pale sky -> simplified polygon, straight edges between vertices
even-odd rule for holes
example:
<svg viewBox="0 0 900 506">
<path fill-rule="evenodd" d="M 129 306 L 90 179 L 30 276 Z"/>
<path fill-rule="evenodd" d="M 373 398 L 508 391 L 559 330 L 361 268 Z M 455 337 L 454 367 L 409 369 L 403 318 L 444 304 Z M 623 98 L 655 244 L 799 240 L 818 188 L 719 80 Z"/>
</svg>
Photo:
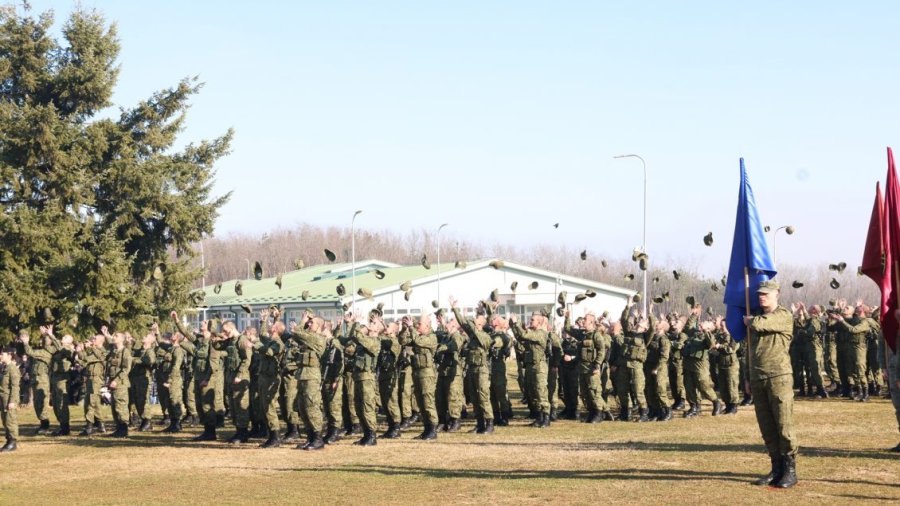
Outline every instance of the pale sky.
<svg viewBox="0 0 900 506">
<path fill-rule="evenodd" d="M 887 1 L 705 2 L 362 2 L 82 1 L 81 6 L 100 9 L 119 28 L 121 75 L 114 103 L 127 107 L 186 76 L 197 75 L 207 85 L 193 101 L 182 142 L 199 141 L 235 128 L 234 152 L 218 165 L 216 192 L 235 191 L 217 223 L 216 232 L 261 232 L 302 222 L 347 227 L 355 209 L 363 209 L 357 227 L 401 232 L 449 223 L 444 238 L 521 245 L 562 240 L 607 257 L 628 255 L 641 241 L 642 178 L 639 160 L 613 160 L 614 154 L 639 153 L 648 163 L 648 249 L 652 258 L 697 258 L 711 276 L 723 271 L 728 262 L 739 181 L 738 158 L 744 156 L 762 220 L 774 227 L 791 223 L 798 231 L 791 237 L 779 235 L 777 260 L 798 264 L 859 263 L 877 180 L 885 179 L 887 146 L 900 147 L 898 84 L 900 3 Z M 61 24 L 76 2 L 34 0 L 34 11 L 54 8 Z M 703 247 L 702 236 L 712 230 L 716 239 L 714 248 Z"/>
</svg>

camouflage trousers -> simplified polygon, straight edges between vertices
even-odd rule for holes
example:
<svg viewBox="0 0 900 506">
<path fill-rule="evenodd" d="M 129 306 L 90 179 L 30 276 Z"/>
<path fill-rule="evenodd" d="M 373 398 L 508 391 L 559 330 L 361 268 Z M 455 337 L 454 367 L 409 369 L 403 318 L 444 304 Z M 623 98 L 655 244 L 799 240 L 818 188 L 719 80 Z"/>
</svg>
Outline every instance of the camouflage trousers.
<svg viewBox="0 0 900 506">
<path fill-rule="evenodd" d="M 754 401 L 754 407 L 757 420 L 765 445 L 770 456 L 789 455 L 795 455 L 799 449 L 793 430 L 793 381 L 790 373 L 780 376 L 751 382 L 751 388 Z"/>
<path fill-rule="evenodd" d="M 812 343 L 806 347 L 805 364 L 810 376 L 811 384 L 818 389 L 824 390 L 824 383 L 822 374 L 824 366 L 822 350 L 821 344 Z"/>
<path fill-rule="evenodd" d="M 601 375 L 599 371 L 596 374 L 591 372 L 579 372 L 579 389 L 581 396 L 583 406 L 588 412 L 601 411 L 606 411 L 608 407 L 602 395 Z"/>
<path fill-rule="evenodd" d="M 378 381 L 379 395 L 381 402 L 389 424 L 399 423 L 401 420 L 398 393 L 398 378 L 395 371 L 387 371 L 383 370 L 379 375 Z"/>
<path fill-rule="evenodd" d="M 316 434 L 321 433 L 323 426 L 321 386 L 321 379 L 316 374 L 313 378 L 297 380 L 296 409 L 300 418 L 304 424 L 307 431 Z"/>
<path fill-rule="evenodd" d="M 376 431 L 377 427 L 376 412 L 377 414 L 376 399 L 376 390 L 374 374 L 367 373 L 363 376 L 358 376 L 354 377 L 354 399 L 356 414 L 363 429 L 372 432 Z"/>
<path fill-rule="evenodd" d="M 281 378 L 281 390 L 280 395 L 283 405 L 284 421 L 290 424 L 299 425 L 301 418 L 298 408 L 298 383 L 296 371 L 285 371 Z"/>
<path fill-rule="evenodd" d="M 471 386 L 472 396 L 472 402 L 476 419 L 493 420 L 494 414 L 491 403 L 490 392 L 490 366 L 487 364 L 479 366 L 470 365 L 466 377 Z"/>
<path fill-rule="evenodd" d="M 0 398 L 0 420 L 2 422 L 7 440 L 18 440 L 19 436 L 19 429 L 17 415 L 17 407 L 9 410 L 8 405 L 10 401 L 17 403 L 18 399 L 13 400 L 13 399 Z"/>
<path fill-rule="evenodd" d="M 32 390 L 33 394 L 33 404 L 36 417 L 40 421 L 45 421 L 49 419 L 48 415 L 44 412 L 49 404 L 50 396 L 50 383 L 49 378 L 45 376 L 34 382 Z"/>
<path fill-rule="evenodd" d="M 280 375 L 268 376 L 261 375 L 258 379 L 258 391 L 259 403 L 265 414 L 266 423 L 270 431 L 276 431 L 280 430 L 279 416 L 278 415 L 279 394 L 281 379 Z"/>
<path fill-rule="evenodd" d="M 508 393 L 508 384 L 506 362 L 501 360 L 492 363 L 490 382 L 492 411 L 497 418 L 510 414 L 512 411 Z"/>
<path fill-rule="evenodd" d="M 343 378 L 343 403 L 342 407 L 344 424 L 348 426 L 355 425 L 359 425 L 360 422 L 356 411 L 355 394 L 355 382 L 351 371 L 345 371 Z"/>
<path fill-rule="evenodd" d="M 687 400 L 692 404 L 699 406 L 702 398 L 712 401 L 719 400 L 712 386 L 712 383 L 709 377 L 708 368 L 692 366 L 685 361 L 684 374 L 684 378 Z M 788 378 L 792 381 L 790 375 Z"/>
<path fill-rule="evenodd" d="M 629 409 L 631 397 L 634 396 L 638 409 L 647 409 L 646 398 L 644 394 L 645 386 L 645 378 L 643 372 L 642 365 L 638 363 L 637 367 L 618 366 L 615 372 L 616 395 L 619 403 L 620 409 Z"/>
<path fill-rule="evenodd" d="M 436 383 L 434 373 L 428 369 L 421 369 L 413 373 L 413 388 L 417 403 L 420 408 L 424 423 L 434 428 L 438 423 L 435 399 Z"/>
<path fill-rule="evenodd" d="M 669 379 L 673 398 L 675 402 L 682 401 L 686 399 L 682 362 L 680 361 L 670 361 L 668 365 Z"/>
<path fill-rule="evenodd" d="M 145 413 L 147 404 L 149 403 L 149 398 L 151 379 L 151 372 L 149 368 L 144 366 L 133 367 L 129 376 L 129 380 L 131 385 L 130 400 L 136 412 L 141 419 L 149 417 L 149 413 Z"/>
<path fill-rule="evenodd" d="M 735 363 L 729 366 L 720 366 L 718 373 L 719 375 L 719 390 L 722 400 L 727 404 L 736 404 L 740 402 L 739 375 L 739 363 Z"/>
<path fill-rule="evenodd" d="M 398 401 L 401 413 L 401 419 L 409 418 L 413 412 L 418 412 L 418 408 L 416 404 L 413 390 L 412 375 L 411 368 L 407 367 L 399 369 L 398 376 Z"/>
<path fill-rule="evenodd" d="M 89 377 L 85 379 L 85 393 L 83 401 L 84 414 L 84 418 L 87 424 L 91 425 L 98 421 L 102 421 L 100 408 L 101 406 L 101 389 L 103 385 L 103 378 L 99 377 L 95 378 Z"/>
<path fill-rule="evenodd" d="M 867 383 L 871 383 L 880 388 L 885 386 L 884 379 L 882 371 L 880 358 L 883 358 L 884 343 L 882 338 L 877 341 L 868 340 L 867 347 L 866 372 Z"/>
<path fill-rule="evenodd" d="M 646 383 L 645 391 L 648 404 L 650 408 L 657 410 L 669 407 L 669 401 L 668 390 L 669 386 L 668 367 L 667 365 L 661 365 L 655 368 L 646 367 L 644 372 Z"/>
<path fill-rule="evenodd" d="M 53 408 L 54 414 L 59 424 L 68 424 L 70 420 L 68 392 L 68 376 L 53 376 L 51 379 L 51 401 Z"/>
<path fill-rule="evenodd" d="M 250 417 L 250 384 L 248 379 L 243 379 L 238 383 L 234 385 L 234 377 L 229 378 L 230 390 L 230 406 L 232 419 L 236 428 L 241 429 L 245 429 L 249 427 Z"/>
<path fill-rule="evenodd" d="M 323 399 L 323 407 L 328 427 L 340 427 L 343 418 L 342 414 L 343 396 L 343 378 L 339 376 L 329 385 L 323 385 L 322 393 Z"/>
<path fill-rule="evenodd" d="M 866 340 L 862 339 L 850 344 L 850 354 L 848 366 L 848 376 L 852 378 L 851 384 L 865 388 L 867 384 L 866 373 L 866 369 L 867 349 Z"/>
<path fill-rule="evenodd" d="M 527 365 L 525 372 L 525 385 L 529 406 L 534 410 L 545 415 L 549 415 L 550 407 L 547 388 L 548 384 L 547 376 L 548 370 L 546 363 L 538 363 L 540 364 Z"/>
<path fill-rule="evenodd" d="M 129 421 L 129 387 L 119 385 L 116 389 L 112 390 L 112 397 L 111 402 L 114 422 L 117 424 L 127 424 Z"/>
<path fill-rule="evenodd" d="M 168 407 L 168 413 L 169 417 L 172 422 L 180 420 L 183 414 L 182 393 L 182 383 L 180 378 L 170 381 L 168 388 L 162 383 L 158 384 L 160 399 L 165 401 Z"/>
<path fill-rule="evenodd" d="M 435 407 L 437 415 L 438 424 L 447 424 L 450 419 L 458 419 L 461 415 L 462 408 L 465 402 L 463 378 L 456 370 L 451 371 L 444 371 L 438 376 L 435 395 Z"/>
</svg>

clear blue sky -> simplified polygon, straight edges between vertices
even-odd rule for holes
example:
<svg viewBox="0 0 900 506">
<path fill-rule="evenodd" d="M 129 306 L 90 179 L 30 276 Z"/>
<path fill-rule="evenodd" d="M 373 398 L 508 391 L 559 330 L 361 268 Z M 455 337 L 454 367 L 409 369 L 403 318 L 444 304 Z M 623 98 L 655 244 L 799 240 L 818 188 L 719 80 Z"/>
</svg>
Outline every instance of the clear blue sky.
<svg viewBox="0 0 900 506">
<path fill-rule="evenodd" d="M 638 160 L 612 160 L 613 154 L 638 153 L 646 159 L 649 176 L 648 244 L 652 258 L 698 258 L 712 276 L 724 271 L 730 248 L 739 178 L 738 157 L 744 156 L 763 220 L 772 225 L 794 224 L 797 234 L 779 237 L 778 260 L 796 263 L 859 262 L 877 180 L 885 179 L 885 146 L 900 147 L 898 2 L 705 2 L 282 2 L 168 1 L 138 2 L 83 0 L 80 5 L 97 8 L 118 25 L 122 45 L 120 82 L 114 101 L 127 107 L 186 76 L 198 75 L 206 85 L 189 112 L 184 142 L 213 137 L 234 126 L 233 154 L 218 164 L 217 191 L 235 191 L 217 224 L 217 233 L 264 230 L 303 221 L 324 225 L 347 225 L 355 209 L 364 209 L 358 227 L 402 231 L 450 223 L 445 235 L 484 242 L 531 244 L 559 239 L 605 256 L 625 255 L 641 242 L 641 172 Z M 33 1 L 35 11 L 54 8 L 61 23 L 76 3 Z M 716 234 L 715 248 L 704 248 L 701 238 L 709 230 Z"/>
</svg>

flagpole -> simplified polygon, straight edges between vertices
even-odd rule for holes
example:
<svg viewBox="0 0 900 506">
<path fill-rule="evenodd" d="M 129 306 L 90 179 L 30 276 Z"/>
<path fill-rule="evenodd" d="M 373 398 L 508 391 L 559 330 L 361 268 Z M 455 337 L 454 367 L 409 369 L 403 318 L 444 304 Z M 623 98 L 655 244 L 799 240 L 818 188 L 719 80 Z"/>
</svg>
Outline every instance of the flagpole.
<svg viewBox="0 0 900 506">
<path fill-rule="evenodd" d="M 745 322 L 746 330 L 745 340 L 747 347 L 747 357 L 748 367 L 746 380 L 749 387 L 752 365 L 752 357 L 751 336 L 749 324 Z M 750 292 L 749 273 L 748 268 L 744 266 L 745 301 L 746 316 L 750 317 L 750 297 L 749 290 Z"/>
</svg>

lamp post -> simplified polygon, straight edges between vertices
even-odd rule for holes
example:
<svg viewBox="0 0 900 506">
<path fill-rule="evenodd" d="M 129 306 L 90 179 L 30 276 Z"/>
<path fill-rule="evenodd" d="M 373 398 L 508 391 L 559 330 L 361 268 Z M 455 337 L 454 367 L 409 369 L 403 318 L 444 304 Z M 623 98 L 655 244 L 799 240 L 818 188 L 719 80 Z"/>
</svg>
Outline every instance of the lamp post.
<svg viewBox="0 0 900 506">
<path fill-rule="evenodd" d="M 773 233 L 772 248 L 772 259 L 774 264 L 776 257 L 776 247 L 777 233 L 783 229 L 787 235 L 792 235 L 796 229 L 790 225 L 784 225 L 786 226 L 781 226 L 775 229 Z"/>
<path fill-rule="evenodd" d="M 355 277 L 355 218 L 364 211 L 358 209 L 354 214 L 351 220 L 351 281 L 352 285 L 351 304 L 351 309 L 355 303 L 356 292 Z"/>
<path fill-rule="evenodd" d="M 643 237 L 642 253 L 647 253 L 646 229 L 647 217 L 647 176 L 645 160 L 640 156 L 636 154 L 626 154 L 614 156 L 615 159 L 626 158 L 636 158 L 640 160 L 642 164 L 643 174 Z M 642 298 L 644 315 L 647 315 L 647 300 L 648 296 L 647 291 L 647 270 L 644 270 L 643 275 L 643 294 Z M 649 260 L 647 268 L 649 271 Z"/>
<path fill-rule="evenodd" d="M 439 307 L 441 307 L 441 295 L 440 291 L 441 279 L 441 249 L 440 234 L 442 229 L 449 225 L 445 223 L 439 226 L 437 230 L 437 298 Z"/>
</svg>

